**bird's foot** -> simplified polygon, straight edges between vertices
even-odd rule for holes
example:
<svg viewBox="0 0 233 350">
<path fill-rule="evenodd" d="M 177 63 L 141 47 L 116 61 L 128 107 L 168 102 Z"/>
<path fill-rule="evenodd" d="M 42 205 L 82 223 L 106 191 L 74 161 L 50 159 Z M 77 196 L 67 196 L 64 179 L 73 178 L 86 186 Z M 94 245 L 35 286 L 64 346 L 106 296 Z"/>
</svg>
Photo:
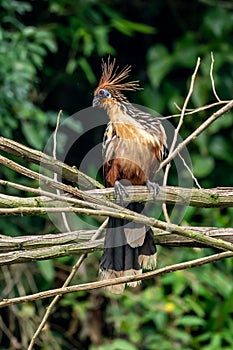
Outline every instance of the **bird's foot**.
<svg viewBox="0 0 233 350">
<path fill-rule="evenodd" d="M 118 196 L 119 198 L 121 206 L 122 204 L 123 206 L 123 194 L 127 197 L 129 197 L 129 194 L 126 188 L 121 182 L 117 181 L 115 181 L 114 188 L 114 197 L 116 200 Z"/>
<path fill-rule="evenodd" d="M 156 198 L 159 192 L 160 188 L 158 184 L 150 181 L 148 180 L 147 179 L 146 185 L 147 187 L 149 192 L 153 191 L 153 196 L 155 201 L 156 199 Z"/>
</svg>

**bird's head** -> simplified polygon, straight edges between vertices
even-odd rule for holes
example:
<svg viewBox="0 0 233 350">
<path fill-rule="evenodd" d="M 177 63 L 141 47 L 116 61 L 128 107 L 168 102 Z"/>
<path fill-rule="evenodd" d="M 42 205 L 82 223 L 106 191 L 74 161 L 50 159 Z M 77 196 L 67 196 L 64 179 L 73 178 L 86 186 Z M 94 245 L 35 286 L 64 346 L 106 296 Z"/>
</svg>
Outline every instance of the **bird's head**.
<svg viewBox="0 0 233 350">
<path fill-rule="evenodd" d="M 106 63 L 102 59 L 102 73 L 100 81 L 98 86 L 94 92 L 93 107 L 97 106 L 102 108 L 106 108 L 111 103 L 115 103 L 125 101 L 127 101 L 126 97 L 122 94 L 121 90 L 138 90 L 140 89 L 138 81 L 134 81 L 122 83 L 123 80 L 128 77 L 131 70 L 131 66 L 127 66 L 123 68 L 120 72 L 118 72 L 119 66 L 114 69 L 115 65 L 115 59 L 111 62 L 109 57 Z"/>
<path fill-rule="evenodd" d="M 110 99 L 111 99 L 113 103 L 114 99 L 112 96 L 111 92 L 109 90 L 102 88 L 98 88 L 100 89 L 96 89 L 94 96 L 93 103 L 93 107 L 99 106 L 100 107 L 104 107 L 104 102 L 105 104 L 107 100 Z"/>
</svg>

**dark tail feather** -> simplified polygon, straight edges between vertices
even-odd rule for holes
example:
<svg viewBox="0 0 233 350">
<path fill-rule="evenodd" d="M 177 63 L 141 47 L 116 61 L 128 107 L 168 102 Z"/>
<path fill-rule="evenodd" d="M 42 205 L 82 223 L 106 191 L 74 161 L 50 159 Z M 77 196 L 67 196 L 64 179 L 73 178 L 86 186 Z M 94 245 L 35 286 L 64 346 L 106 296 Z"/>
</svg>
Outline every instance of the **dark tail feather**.
<svg viewBox="0 0 233 350">
<path fill-rule="evenodd" d="M 117 277 L 140 274 L 142 272 L 142 268 L 153 269 L 156 265 L 156 248 L 154 242 L 152 230 L 144 225 L 122 219 L 114 218 L 110 217 L 107 228 L 104 245 L 104 252 L 100 263 L 101 277 L 104 279 L 109 279 Z M 123 292 L 125 284 L 121 284 L 108 287 L 110 291 L 117 294 Z M 139 212 L 143 210 L 143 204 L 139 203 L 130 203 L 127 208 Z M 133 287 L 139 283 L 137 282 L 132 282 L 128 284 Z"/>
</svg>

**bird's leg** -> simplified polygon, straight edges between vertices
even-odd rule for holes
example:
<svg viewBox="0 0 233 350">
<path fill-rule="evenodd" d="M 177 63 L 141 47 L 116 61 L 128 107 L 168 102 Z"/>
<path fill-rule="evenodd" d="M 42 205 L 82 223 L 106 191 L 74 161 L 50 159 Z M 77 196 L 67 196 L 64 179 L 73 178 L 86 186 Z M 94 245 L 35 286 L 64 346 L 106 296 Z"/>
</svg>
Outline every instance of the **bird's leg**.
<svg viewBox="0 0 233 350">
<path fill-rule="evenodd" d="M 114 188 L 114 197 L 116 200 L 119 195 L 120 203 L 122 206 L 123 204 L 123 192 L 127 198 L 128 196 L 129 198 L 129 194 L 126 188 L 121 182 L 117 181 L 115 181 Z"/>
<path fill-rule="evenodd" d="M 154 182 L 152 182 L 149 180 L 146 181 L 146 185 L 147 187 L 149 192 L 153 191 L 153 196 L 155 201 L 158 194 L 160 189 L 160 188 L 158 184 Z"/>
</svg>

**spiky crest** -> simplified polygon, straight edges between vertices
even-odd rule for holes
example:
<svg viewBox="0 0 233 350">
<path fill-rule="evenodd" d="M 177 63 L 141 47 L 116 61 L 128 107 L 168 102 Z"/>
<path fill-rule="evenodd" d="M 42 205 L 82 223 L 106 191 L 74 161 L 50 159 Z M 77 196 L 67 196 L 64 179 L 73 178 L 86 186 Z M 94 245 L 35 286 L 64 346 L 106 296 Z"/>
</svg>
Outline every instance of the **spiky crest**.
<svg viewBox="0 0 233 350">
<path fill-rule="evenodd" d="M 110 58 L 109 56 L 108 59 L 106 63 L 102 58 L 102 75 L 98 86 L 94 94 L 95 95 L 97 94 L 99 89 L 105 89 L 109 91 L 112 95 L 114 97 L 121 100 L 125 100 L 127 98 L 120 92 L 123 90 L 138 90 L 142 89 L 139 86 L 139 81 L 132 81 L 124 83 L 120 83 L 128 77 L 131 70 L 131 66 L 129 65 L 126 66 L 119 72 L 118 73 L 119 67 L 118 65 L 114 70 L 116 60 L 115 57 L 111 63 Z"/>
</svg>

